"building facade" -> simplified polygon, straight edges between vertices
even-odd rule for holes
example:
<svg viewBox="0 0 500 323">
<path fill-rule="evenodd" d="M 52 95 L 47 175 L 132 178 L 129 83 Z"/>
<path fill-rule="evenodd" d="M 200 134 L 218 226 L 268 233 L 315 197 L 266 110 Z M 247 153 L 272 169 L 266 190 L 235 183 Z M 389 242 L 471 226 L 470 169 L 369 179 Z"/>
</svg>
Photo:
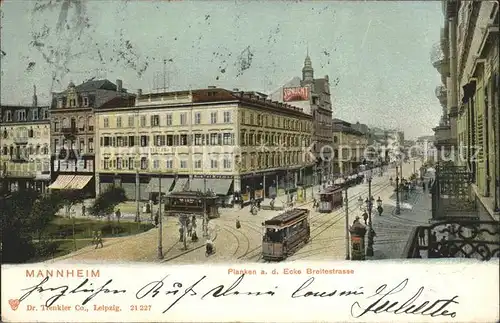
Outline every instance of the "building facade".
<svg viewBox="0 0 500 323">
<path fill-rule="evenodd" d="M 500 205 L 500 143 L 499 90 L 499 26 L 498 3 L 493 1 L 443 1 L 444 25 L 441 31 L 441 47 L 443 54 L 440 60 L 435 62 L 442 76 L 442 90 L 436 93 L 442 96 L 445 91 L 447 108 L 442 119 L 446 119 L 447 135 L 451 148 L 446 159 L 458 166 L 465 166 L 472 175 L 472 189 L 479 205 L 491 215 L 497 217 Z M 436 132 L 438 143 L 440 133 Z"/>
<path fill-rule="evenodd" d="M 313 122 L 312 135 L 313 140 L 310 148 L 314 153 L 317 159 L 317 164 L 315 168 L 313 178 L 317 178 L 316 182 L 317 184 L 321 178 L 323 182 L 333 177 L 334 170 L 332 133 L 333 127 L 332 120 L 333 112 L 331 98 L 329 78 L 327 75 L 323 78 L 314 78 L 314 71 L 310 57 L 307 54 L 302 71 L 302 78 L 296 77 L 286 84 L 274 92 L 270 94 L 270 99 L 282 102 L 288 102 L 302 108 L 304 112 L 311 115 Z M 284 93 L 290 89 L 296 89 L 298 90 L 306 88 L 308 93 L 301 98 L 295 98 L 287 99 Z"/>
<path fill-rule="evenodd" d="M 0 122 L 1 175 L 3 182 L 4 189 L 8 191 L 15 191 L 30 188 L 44 193 L 50 181 L 50 119 L 48 106 L 40 107 L 37 102 L 36 87 L 33 96 L 33 101 L 32 106 L 22 106 L 4 105 L 0 106 Z"/>
<path fill-rule="evenodd" d="M 300 180 L 301 170 L 313 163 L 312 156 L 303 152 L 302 145 L 311 142 L 312 118 L 298 108 L 269 100 L 263 94 L 231 91 L 214 87 L 200 90 L 143 94 L 139 90 L 135 104 L 111 109 L 103 108 L 96 112 L 98 144 L 96 165 L 100 184 L 95 188 L 99 192 L 105 186 L 113 183 L 123 186 L 129 198 L 148 199 L 161 188 L 162 192 L 186 190 L 210 190 L 229 201 L 237 194 L 247 201 L 252 197 L 260 198 L 259 194 L 271 195 L 278 190 L 287 188 L 292 191 Z"/>
<path fill-rule="evenodd" d="M 368 144 L 368 140 L 363 133 L 353 128 L 350 123 L 339 119 L 333 119 L 333 130 L 334 164 L 333 166 L 334 178 L 348 176 L 358 171 L 358 169 L 365 159 L 365 154 Z"/>
<path fill-rule="evenodd" d="M 117 97 L 128 98 L 132 96 L 123 89 L 121 80 L 118 80 L 116 85 L 107 80 L 92 80 L 76 86 L 71 82 L 65 91 L 58 93 L 53 93 L 51 109 L 51 130 L 50 134 L 51 140 L 51 171 L 52 183 L 49 188 L 54 189 L 80 189 L 85 191 L 89 196 L 93 196 L 95 192 L 95 148 L 96 144 L 94 112 L 106 103 Z"/>
</svg>

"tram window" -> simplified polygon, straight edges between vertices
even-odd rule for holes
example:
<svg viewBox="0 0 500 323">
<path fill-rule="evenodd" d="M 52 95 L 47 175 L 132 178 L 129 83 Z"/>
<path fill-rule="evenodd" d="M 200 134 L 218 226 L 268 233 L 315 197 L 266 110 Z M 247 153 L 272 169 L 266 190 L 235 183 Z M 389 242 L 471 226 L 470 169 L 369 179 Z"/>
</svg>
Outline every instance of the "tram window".
<svg viewBox="0 0 500 323">
<path fill-rule="evenodd" d="M 271 229 L 267 229 L 266 234 L 267 240 L 271 242 L 282 242 L 283 236 L 283 231 L 281 230 Z"/>
<path fill-rule="evenodd" d="M 320 197 L 320 201 L 324 202 L 328 202 L 331 201 L 332 197 L 331 195 L 327 194 L 322 194 Z"/>
</svg>

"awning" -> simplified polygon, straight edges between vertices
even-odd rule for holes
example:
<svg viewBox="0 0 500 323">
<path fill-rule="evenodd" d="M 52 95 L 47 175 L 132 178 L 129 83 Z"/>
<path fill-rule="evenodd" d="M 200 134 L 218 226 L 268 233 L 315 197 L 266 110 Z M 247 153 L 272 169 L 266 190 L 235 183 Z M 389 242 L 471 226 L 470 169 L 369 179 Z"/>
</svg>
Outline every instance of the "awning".
<svg viewBox="0 0 500 323">
<path fill-rule="evenodd" d="M 147 192 L 152 193 L 150 192 L 155 192 L 159 193 L 160 189 L 160 178 L 156 177 L 152 177 L 150 181 L 147 188 Z M 161 189 L 162 193 L 166 193 L 169 192 L 171 187 L 174 180 L 173 178 L 161 178 Z"/>
<path fill-rule="evenodd" d="M 50 174 L 37 174 L 35 178 L 35 180 L 42 181 L 46 180 L 50 180 Z"/>
<path fill-rule="evenodd" d="M 199 191 L 204 192 L 205 189 L 206 188 L 207 191 L 210 187 L 207 178 L 206 187 L 205 186 L 205 182 L 204 179 L 196 178 L 194 178 L 189 181 L 189 190 L 192 191 Z"/>
<path fill-rule="evenodd" d="M 50 189 L 63 189 L 74 179 L 75 175 L 59 175 L 56 179 L 52 184 L 47 187 Z"/>
<path fill-rule="evenodd" d="M 172 188 L 172 192 L 178 192 L 183 191 L 185 190 L 185 186 L 188 181 L 188 178 L 178 178 L 175 183 L 175 185 L 173 189 Z"/>
<path fill-rule="evenodd" d="M 64 188 L 67 189 L 74 189 L 78 190 L 82 189 L 88 184 L 92 177 L 93 176 L 85 175 L 78 175 L 74 177 L 74 179 Z"/>
<path fill-rule="evenodd" d="M 224 195 L 224 196 L 228 195 L 228 192 L 233 181 L 233 179 L 207 179 L 207 189 L 209 189 L 214 192 L 218 195 Z"/>
</svg>

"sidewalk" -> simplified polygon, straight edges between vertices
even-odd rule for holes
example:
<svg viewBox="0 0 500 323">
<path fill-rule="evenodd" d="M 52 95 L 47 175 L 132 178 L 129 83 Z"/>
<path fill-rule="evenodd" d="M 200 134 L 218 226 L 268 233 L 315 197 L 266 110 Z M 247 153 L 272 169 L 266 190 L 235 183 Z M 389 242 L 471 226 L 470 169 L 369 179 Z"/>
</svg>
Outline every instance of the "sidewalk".
<svg viewBox="0 0 500 323">
<path fill-rule="evenodd" d="M 374 256 L 367 259 L 400 259 L 406 244 L 414 227 L 428 224 L 432 214 L 431 209 L 431 198 L 427 191 L 423 192 L 419 188 L 415 193 L 411 194 L 408 200 L 400 202 L 400 215 L 395 215 L 395 201 L 391 199 L 383 205 L 384 209 L 382 216 L 377 215 L 372 215 L 373 223 L 373 228 L 376 234 L 374 241 Z"/>
</svg>

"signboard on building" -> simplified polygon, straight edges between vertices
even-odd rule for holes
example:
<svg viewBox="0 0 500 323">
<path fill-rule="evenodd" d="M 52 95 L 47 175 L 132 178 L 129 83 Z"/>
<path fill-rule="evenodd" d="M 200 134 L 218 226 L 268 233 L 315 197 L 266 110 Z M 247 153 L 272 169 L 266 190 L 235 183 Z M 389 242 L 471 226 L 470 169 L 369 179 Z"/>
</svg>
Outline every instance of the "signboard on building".
<svg viewBox="0 0 500 323">
<path fill-rule="evenodd" d="M 309 88 L 307 87 L 293 87 L 289 88 L 283 88 L 283 102 L 300 101 L 308 101 L 309 99 Z"/>
</svg>

